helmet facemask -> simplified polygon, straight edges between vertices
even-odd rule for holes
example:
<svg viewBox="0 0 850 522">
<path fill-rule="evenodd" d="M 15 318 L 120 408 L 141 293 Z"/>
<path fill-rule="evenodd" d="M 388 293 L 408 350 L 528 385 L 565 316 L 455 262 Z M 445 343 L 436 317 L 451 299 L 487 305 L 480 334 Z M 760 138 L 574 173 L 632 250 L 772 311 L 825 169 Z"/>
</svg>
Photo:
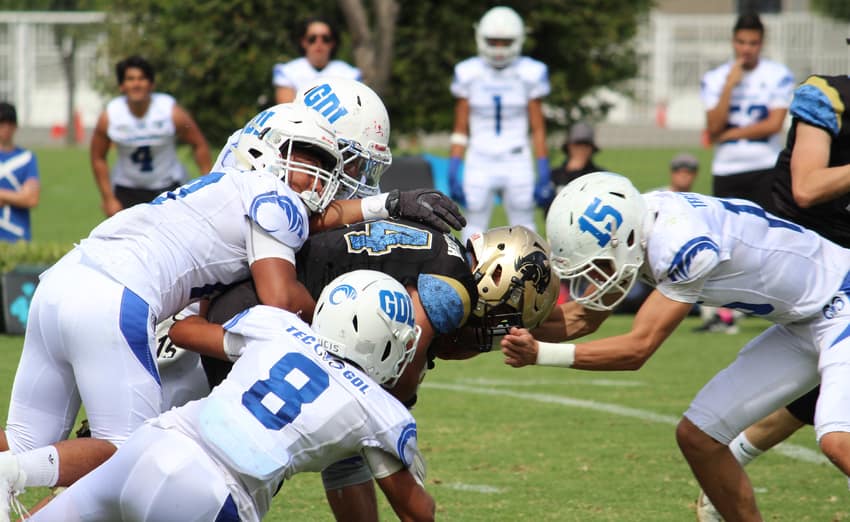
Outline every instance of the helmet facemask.
<svg viewBox="0 0 850 522">
<path fill-rule="evenodd" d="M 343 160 L 343 173 L 340 177 L 340 189 L 337 195 L 337 199 L 347 199 L 360 198 L 378 194 L 380 190 L 379 183 L 383 174 L 392 162 L 392 156 L 388 147 L 375 143 L 370 143 L 368 147 L 364 147 L 360 143 L 350 139 L 338 138 L 339 147 Z"/>
<path fill-rule="evenodd" d="M 479 351 L 490 351 L 495 336 L 506 335 L 512 327 L 535 328 L 549 315 L 557 297 L 559 284 L 550 265 L 548 245 L 539 235 L 522 226 L 496 228 L 479 235 L 475 235 L 468 241 L 467 250 L 475 257 L 473 274 L 479 295 L 469 324 L 476 330 Z"/>
<path fill-rule="evenodd" d="M 275 128 L 267 128 L 259 136 L 260 140 L 279 151 L 278 160 L 265 167 L 291 187 L 292 173 L 301 173 L 311 177 L 313 181 L 309 188 L 302 191 L 298 194 L 310 212 L 317 213 L 323 212 L 335 197 L 339 188 L 340 173 L 342 166 L 341 157 L 330 152 L 327 147 L 307 138 L 293 136 Z M 306 153 L 319 159 L 319 165 L 315 165 L 298 160 L 292 152 Z"/>
<path fill-rule="evenodd" d="M 380 193 L 379 182 L 385 170 L 391 165 L 392 156 L 389 144 L 390 132 L 389 116 L 382 100 L 370 87 L 354 79 L 320 77 L 300 89 L 296 95 L 296 103 L 311 109 L 325 118 L 336 130 L 338 145 L 344 161 L 344 173 L 340 177 L 341 190 L 337 195 L 338 199 L 360 198 Z"/>
</svg>

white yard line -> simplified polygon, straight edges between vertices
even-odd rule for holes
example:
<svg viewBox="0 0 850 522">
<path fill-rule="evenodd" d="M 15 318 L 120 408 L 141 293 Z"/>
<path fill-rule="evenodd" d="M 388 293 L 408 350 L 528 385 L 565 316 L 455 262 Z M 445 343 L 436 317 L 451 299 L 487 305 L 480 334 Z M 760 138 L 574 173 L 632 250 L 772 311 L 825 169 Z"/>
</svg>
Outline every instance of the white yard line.
<svg viewBox="0 0 850 522">
<path fill-rule="evenodd" d="M 609 379 L 526 379 L 521 380 L 499 379 L 477 378 L 463 378 L 456 381 L 460 383 L 473 385 L 490 386 L 513 386 L 517 387 L 534 386 L 557 386 L 561 385 L 582 386 L 617 387 L 636 387 L 646 385 L 641 381 L 636 381 Z"/>
<path fill-rule="evenodd" d="M 441 485 L 447 488 L 462 491 L 474 492 L 488 494 L 496 494 L 505 492 L 505 489 L 487 485 L 482 485 L 458 483 L 448 483 Z"/>
<path fill-rule="evenodd" d="M 555 395 L 512 391 L 505 389 L 499 389 L 441 382 L 427 381 L 422 384 L 423 387 L 483 395 L 503 396 L 512 398 L 566 406 L 604 412 L 620 416 L 635 418 L 673 426 L 677 425 L 681 418 L 619 405 Z M 828 460 L 820 453 L 805 447 L 787 443 L 776 446 L 773 450 L 787 457 L 806 462 L 818 464 L 828 464 Z M 516 383 L 508 383 L 512 386 Z"/>
</svg>

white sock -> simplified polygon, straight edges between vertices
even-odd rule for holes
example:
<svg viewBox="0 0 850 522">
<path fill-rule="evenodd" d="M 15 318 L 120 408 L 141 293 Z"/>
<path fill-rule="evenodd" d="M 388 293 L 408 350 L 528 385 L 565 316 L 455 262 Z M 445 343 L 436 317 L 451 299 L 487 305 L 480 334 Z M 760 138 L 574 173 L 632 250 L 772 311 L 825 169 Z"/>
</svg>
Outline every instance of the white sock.
<svg viewBox="0 0 850 522">
<path fill-rule="evenodd" d="M 55 486 L 58 481 L 59 473 L 59 456 L 55 446 L 51 445 L 24 452 L 16 455 L 21 469 L 25 472 L 26 476 L 25 487 L 50 487 Z"/>
<path fill-rule="evenodd" d="M 750 462 L 757 457 L 761 455 L 764 451 L 757 448 L 750 443 L 743 431 L 728 445 L 735 459 L 743 466 L 745 466 Z"/>
</svg>

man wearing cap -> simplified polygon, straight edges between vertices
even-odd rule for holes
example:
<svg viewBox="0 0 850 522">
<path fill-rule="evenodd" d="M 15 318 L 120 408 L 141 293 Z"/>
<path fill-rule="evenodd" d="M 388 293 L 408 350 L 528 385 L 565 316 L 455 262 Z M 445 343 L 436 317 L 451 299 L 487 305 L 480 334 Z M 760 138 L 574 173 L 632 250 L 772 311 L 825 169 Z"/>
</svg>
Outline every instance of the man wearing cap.
<svg viewBox="0 0 850 522">
<path fill-rule="evenodd" d="M 0 102 L 0 241 L 11 242 L 31 240 L 30 209 L 38 205 L 40 194 L 40 184 L 36 157 L 32 152 L 15 145 L 14 138 L 17 128 L 17 116 L 15 107 L 11 103 Z"/>
<path fill-rule="evenodd" d="M 678 154 L 671 160 L 670 167 L 670 185 L 665 189 L 675 192 L 691 192 L 699 170 L 699 163 L 697 158 L 691 154 L 684 152 Z"/>
<path fill-rule="evenodd" d="M 562 165 L 552 171 L 550 177 L 555 187 L 556 193 L 573 180 L 585 174 L 593 172 L 607 170 L 593 163 L 593 156 L 600 150 L 595 142 L 595 135 L 594 128 L 587 122 L 581 121 L 576 123 L 571 127 L 566 140 L 562 146 L 562 149 L 566 155 L 566 160 Z M 544 210 L 548 212 L 548 207 Z"/>
</svg>

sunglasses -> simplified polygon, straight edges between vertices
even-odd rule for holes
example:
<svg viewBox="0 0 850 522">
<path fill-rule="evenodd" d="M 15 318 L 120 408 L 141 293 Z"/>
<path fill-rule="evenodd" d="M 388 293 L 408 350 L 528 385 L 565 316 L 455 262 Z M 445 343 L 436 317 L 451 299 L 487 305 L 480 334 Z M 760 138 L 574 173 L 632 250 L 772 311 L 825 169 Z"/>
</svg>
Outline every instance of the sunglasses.
<svg viewBox="0 0 850 522">
<path fill-rule="evenodd" d="M 330 44 L 333 40 L 332 36 L 328 34 L 324 34 L 320 35 L 313 34 L 306 37 L 308 44 L 313 44 L 318 40 L 316 39 L 320 39 L 326 44 Z"/>
</svg>

